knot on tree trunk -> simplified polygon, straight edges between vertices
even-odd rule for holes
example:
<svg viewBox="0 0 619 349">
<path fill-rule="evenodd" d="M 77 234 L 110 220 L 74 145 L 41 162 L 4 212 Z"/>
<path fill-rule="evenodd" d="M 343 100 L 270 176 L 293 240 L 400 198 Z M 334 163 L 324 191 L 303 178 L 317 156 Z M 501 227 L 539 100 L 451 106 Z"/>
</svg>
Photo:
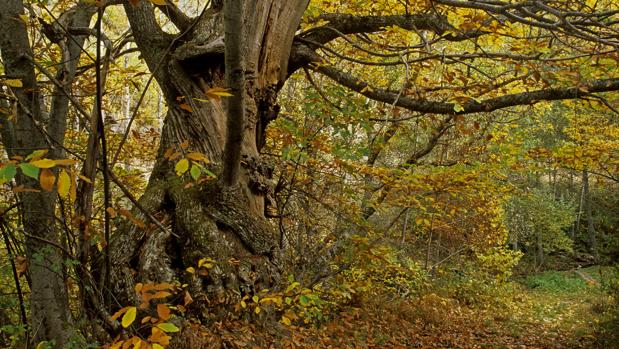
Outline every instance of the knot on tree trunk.
<svg viewBox="0 0 619 349">
<path fill-rule="evenodd" d="M 273 184 L 271 182 L 274 166 L 259 158 L 247 155 L 243 155 L 242 164 L 243 168 L 245 168 L 249 177 L 249 186 L 252 191 L 259 194 L 264 195 L 272 191 Z"/>
</svg>

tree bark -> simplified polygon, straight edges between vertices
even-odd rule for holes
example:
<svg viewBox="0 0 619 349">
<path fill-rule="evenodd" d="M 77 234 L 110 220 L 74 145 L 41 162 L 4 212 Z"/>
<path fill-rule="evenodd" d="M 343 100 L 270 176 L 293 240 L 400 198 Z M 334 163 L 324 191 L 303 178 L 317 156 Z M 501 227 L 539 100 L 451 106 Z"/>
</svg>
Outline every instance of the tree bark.
<svg viewBox="0 0 619 349">
<path fill-rule="evenodd" d="M 243 0 L 226 0 L 224 4 L 225 52 L 225 83 L 232 95 L 226 101 L 226 123 L 227 135 L 225 144 L 222 177 L 222 182 L 228 186 L 236 185 L 239 177 L 241 154 L 245 124 L 245 75 L 243 57 L 243 5 Z"/>
<path fill-rule="evenodd" d="M 246 2 L 234 22 L 243 24 L 236 39 L 229 37 L 228 26 L 224 45 L 224 15 L 220 8 L 210 8 L 200 15 L 186 32 L 177 39 L 162 31 L 155 21 L 152 4 L 124 5 L 138 48 L 162 90 L 168 107 L 163 127 L 158 157 L 144 196 L 140 200 L 143 206 L 167 223 L 166 231 L 144 231 L 138 227 L 127 225 L 111 241 L 114 291 L 122 302 L 136 302 L 132 286 L 137 282 L 183 280 L 190 284 L 195 310 L 208 319 L 211 305 L 231 303 L 239 294 L 248 293 L 273 284 L 278 278 L 276 236 L 273 228 L 265 217 L 265 198 L 269 190 L 270 167 L 260 159 L 259 151 L 263 144 L 265 127 L 277 114 L 276 96 L 287 75 L 287 67 L 292 41 L 308 0 L 264 0 Z M 209 170 L 220 176 L 237 161 L 241 164 L 236 186 L 224 178 L 225 184 L 215 180 L 194 184 L 190 189 L 185 186 L 191 181 L 188 175 L 179 177 L 175 172 L 175 162 L 164 158 L 167 149 L 200 152 L 210 159 Z M 184 269 L 195 265 L 203 257 L 213 258 L 217 262 L 207 276 L 189 276 Z M 224 102 L 208 93 L 211 88 L 231 87 L 234 97 L 223 97 Z M 230 147 L 238 147 L 240 161 L 230 156 Z M 229 52 L 229 45 L 239 49 L 237 54 Z M 237 79 L 225 79 L 226 75 Z"/>
</svg>

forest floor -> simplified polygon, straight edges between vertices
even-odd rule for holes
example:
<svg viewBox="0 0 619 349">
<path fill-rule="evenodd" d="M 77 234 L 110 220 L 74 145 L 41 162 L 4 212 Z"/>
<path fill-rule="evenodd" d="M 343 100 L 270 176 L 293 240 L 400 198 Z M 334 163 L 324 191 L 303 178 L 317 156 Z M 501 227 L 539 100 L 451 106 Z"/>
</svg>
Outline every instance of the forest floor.
<svg viewBox="0 0 619 349">
<path fill-rule="evenodd" d="M 517 280 L 491 292 L 473 284 L 463 292 L 455 292 L 443 294 L 429 292 L 414 301 L 395 300 L 376 298 L 363 300 L 360 304 L 343 309 L 328 322 L 317 327 L 269 326 L 257 328 L 246 323 L 231 324 L 210 335 L 217 342 L 248 343 L 250 348 L 491 348 L 619 348 L 619 343 L 606 339 L 603 344 L 599 338 L 611 311 L 611 300 L 603 291 L 600 280 L 604 271 L 597 267 L 573 271 L 551 271 L 533 275 Z"/>
</svg>

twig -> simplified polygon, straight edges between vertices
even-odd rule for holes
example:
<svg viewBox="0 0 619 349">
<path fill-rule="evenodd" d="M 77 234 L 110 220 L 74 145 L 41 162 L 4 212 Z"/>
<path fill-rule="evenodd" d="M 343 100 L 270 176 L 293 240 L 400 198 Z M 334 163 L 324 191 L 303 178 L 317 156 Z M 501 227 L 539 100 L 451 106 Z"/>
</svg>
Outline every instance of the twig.
<svg viewBox="0 0 619 349">
<path fill-rule="evenodd" d="M 20 318 L 23 325 L 27 324 L 27 320 L 24 303 L 23 295 L 14 259 L 15 256 L 13 254 L 10 247 L 9 234 L 8 235 L 6 224 L 0 215 L 0 229 L 2 233 L 7 250 L 8 258 L 10 262 L 12 270 L 14 280 L 19 302 L 20 314 Z"/>
</svg>

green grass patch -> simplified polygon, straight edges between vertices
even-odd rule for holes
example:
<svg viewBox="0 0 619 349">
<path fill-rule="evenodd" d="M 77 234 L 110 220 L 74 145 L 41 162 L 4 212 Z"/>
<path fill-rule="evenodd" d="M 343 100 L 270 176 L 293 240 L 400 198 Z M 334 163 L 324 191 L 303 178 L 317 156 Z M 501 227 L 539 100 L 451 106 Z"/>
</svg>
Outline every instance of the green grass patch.
<svg viewBox="0 0 619 349">
<path fill-rule="evenodd" d="M 534 289 L 554 293 L 569 293 L 580 292 L 590 287 L 584 279 L 572 271 L 563 272 L 555 271 L 547 271 L 542 273 L 527 276 L 527 277 L 520 281 L 525 286 L 530 289 Z"/>
</svg>

